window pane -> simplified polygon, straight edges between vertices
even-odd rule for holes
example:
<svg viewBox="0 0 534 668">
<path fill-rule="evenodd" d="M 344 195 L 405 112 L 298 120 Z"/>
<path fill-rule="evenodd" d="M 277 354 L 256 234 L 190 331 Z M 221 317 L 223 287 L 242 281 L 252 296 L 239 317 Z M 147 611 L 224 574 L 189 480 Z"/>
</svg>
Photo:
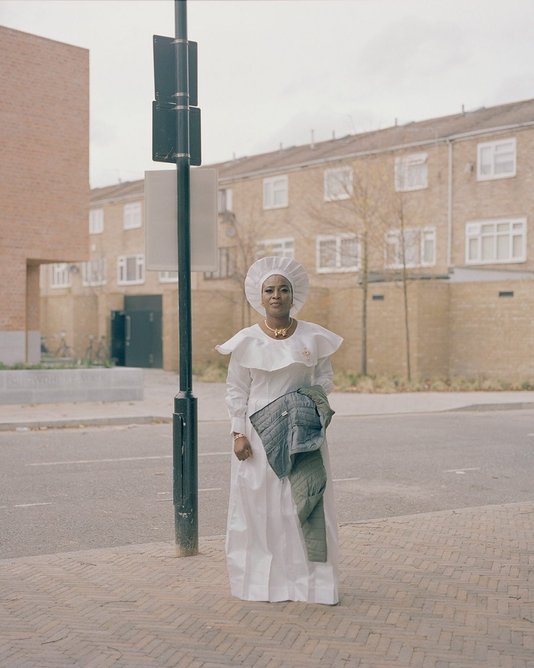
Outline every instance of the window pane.
<svg viewBox="0 0 534 668">
<path fill-rule="evenodd" d="M 125 229 L 131 229 L 136 228 L 141 226 L 141 205 L 139 202 L 135 202 L 124 205 L 123 214 L 123 225 Z"/>
<path fill-rule="evenodd" d="M 356 238 L 346 238 L 340 240 L 340 245 L 341 251 L 340 256 L 340 266 L 344 268 L 357 266 L 358 262 L 358 244 Z"/>
<path fill-rule="evenodd" d="M 495 164 L 495 174 L 504 174 L 514 172 L 514 144 L 509 142 L 505 144 L 496 145 L 494 158 Z"/>
<path fill-rule="evenodd" d="M 511 176 L 515 173 L 516 163 L 516 144 L 514 139 L 502 141 L 490 142 L 478 145 L 478 176 L 482 178 L 501 178 L 504 176 Z"/>
<path fill-rule="evenodd" d="M 268 181 L 264 181 L 264 207 L 270 207 L 271 205 L 271 191 L 272 189 L 271 182 Z"/>
<path fill-rule="evenodd" d="M 128 257 L 126 260 L 126 280 L 131 281 L 135 280 L 136 274 L 136 265 L 137 259 L 134 257 Z"/>
<path fill-rule="evenodd" d="M 176 271 L 160 271 L 159 274 L 159 278 L 160 282 L 171 283 L 179 282 L 178 281 L 178 272 Z"/>
<path fill-rule="evenodd" d="M 90 211 L 89 224 L 89 230 L 90 234 L 97 234 L 103 232 L 104 220 L 104 213 L 103 209 L 94 209 Z"/>
<path fill-rule="evenodd" d="M 471 238 L 468 242 L 468 259 L 474 261 L 479 260 L 479 240 Z"/>
<path fill-rule="evenodd" d="M 420 264 L 420 235 L 418 230 L 406 230 L 404 233 L 404 262 L 409 266 L 415 266 Z M 401 263 L 402 261 L 402 255 L 401 257 Z"/>
<path fill-rule="evenodd" d="M 424 234 L 422 254 L 423 254 L 422 261 L 425 264 L 434 264 L 435 260 L 435 238 L 433 233 L 429 232 L 425 232 Z"/>
<path fill-rule="evenodd" d="M 400 191 L 426 188 L 428 183 L 428 177 L 427 154 L 413 154 L 400 158 L 396 158 L 395 163 L 395 169 L 396 189 Z"/>
<path fill-rule="evenodd" d="M 284 191 L 280 190 L 275 190 L 274 193 L 274 197 L 273 204 L 275 207 L 279 207 L 284 205 L 285 203 L 285 195 Z"/>
<path fill-rule="evenodd" d="M 321 240 L 319 243 L 319 250 L 320 248 L 319 257 L 320 267 L 323 268 L 328 267 L 333 269 L 336 265 L 336 242 L 334 238 L 330 240 Z"/>
<path fill-rule="evenodd" d="M 337 200 L 346 199 L 350 197 L 352 193 L 352 169 L 348 168 L 344 168 L 340 169 L 331 169 L 325 171 L 325 200 Z"/>
<path fill-rule="evenodd" d="M 512 238 L 512 257 L 515 259 L 521 259 L 524 255 L 524 239 L 522 236 L 514 235 Z"/>
<path fill-rule="evenodd" d="M 481 240 L 481 260 L 490 260 L 494 259 L 494 237 L 487 236 L 483 236 Z"/>
<path fill-rule="evenodd" d="M 491 173 L 492 149 L 489 147 L 485 147 L 480 150 L 480 165 L 479 170 L 481 174 L 485 175 Z"/>
<path fill-rule="evenodd" d="M 287 206 L 288 200 L 287 191 L 288 193 L 288 181 L 287 177 L 279 177 L 275 178 L 264 179 L 263 183 L 264 203 L 264 208 L 278 208 Z"/>
<path fill-rule="evenodd" d="M 510 240 L 509 236 L 498 236 L 496 239 L 497 254 L 496 256 L 498 260 L 507 260 L 510 256 Z"/>
<path fill-rule="evenodd" d="M 414 164 L 408 166 L 407 181 L 407 186 L 411 188 L 422 187 L 426 186 L 426 178 L 427 168 L 426 164 Z"/>
<path fill-rule="evenodd" d="M 294 256 L 294 241 L 290 238 L 285 240 L 275 240 L 263 241 L 258 243 L 256 255 L 257 259 L 267 256 L 273 256 L 293 258 Z"/>
<path fill-rule="evenodd" d="M 386 262 L 387 266 L 397 266 L 401 264 L 400 255 L 400 235 L 393 233 L 389 233 L 386 239 Z"/>
</svg>

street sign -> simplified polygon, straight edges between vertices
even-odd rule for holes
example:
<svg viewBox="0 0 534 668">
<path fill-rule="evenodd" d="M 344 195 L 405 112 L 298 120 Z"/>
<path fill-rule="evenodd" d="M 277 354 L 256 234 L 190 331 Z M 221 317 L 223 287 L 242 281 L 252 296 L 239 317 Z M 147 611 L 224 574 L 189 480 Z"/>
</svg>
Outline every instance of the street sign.
<svg viewBox="0 0 534 668">
<path fill-rule="evenodd" d="M 145 260 L 147 270 L 170 271 L 178 271 L 177 218 L 177 203 L 176 172 L 172 170 L 145 171 Z M 199 168 L 190 170 L 190 203 L 191 271 L 216 271 L 218 267 L 217 226 L 217 193 L 218 187 L 217 170 L 212 168 Z"/>
<path fill-rule="evenodd" d="M 153 131 L 152 158 L 155 162 L 176 163 L 176 155 L 177 125 L 180 113 L 187 113 L 186 109 L 182 107 L 183 101 L 176 95 L 177 89 L 177 67 L 175 38 L 153 35 L 154 72 L 155 98 L 152 105 L 152 127 Z M 196 42 L 188 41 L 187 46 L 189 106 L 189 143 L 190 165 L 195 166 L 201 165 L 201 116 L 198 104 L 197 66 L 198 58 L 198 46 Z"/>
<path fill-rule="evenodd" d="M 177 79 L 175 47 L 175 38 L 169 37 L 154 35 L 153 40 L 154 72 L 155 100 L 159 103 L 165 103 L 175 99 Z M 198 106 L 198 43 L 193 41 L 188 41 L 187 46 L 189 98 L 189 105 L 194 107 Z"/>
<path fill-rule="evenodd" d="M 152 160 L 156 162 L 176 163 L 176 136 L 177 114 L 185 110 L 177 110 L 173 105 L 162 105 L 153 100 L 153 127 Z M 201 166 L 201 110 L 196 107 L 189 107 L 189 142 L 190 162 L 191 166 Z"/>
</svg>

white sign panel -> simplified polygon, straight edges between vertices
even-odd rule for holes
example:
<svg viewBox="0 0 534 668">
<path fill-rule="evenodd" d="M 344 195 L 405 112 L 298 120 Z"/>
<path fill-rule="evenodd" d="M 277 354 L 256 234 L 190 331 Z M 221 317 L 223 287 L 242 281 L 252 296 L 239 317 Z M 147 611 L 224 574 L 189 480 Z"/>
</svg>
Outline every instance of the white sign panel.
<svg viewBox="0 0 534 668">
<path fill-rule="evenodd" d="M 175 170 L 145 171 L 144 195 L 145 205 L 145 257 L 147 270 L 170 271 L 178 271 L 177 222 L 177 179 Z M 217 170 L 210 168 L 190 169 L 190 223 L 191 245 L 191 271 L 216 271 L 218 267 L 217 232 Z"/>
</svg>

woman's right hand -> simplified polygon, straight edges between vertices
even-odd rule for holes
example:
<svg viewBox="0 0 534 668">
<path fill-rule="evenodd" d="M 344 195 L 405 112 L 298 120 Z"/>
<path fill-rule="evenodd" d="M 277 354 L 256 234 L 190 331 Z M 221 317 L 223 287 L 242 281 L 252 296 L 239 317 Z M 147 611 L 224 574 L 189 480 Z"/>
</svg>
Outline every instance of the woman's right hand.
<svg viewBox="0 0 534 668">
<path fill-rule="evenodd" d="M 253 456 L 252 448 L 248 439 L 246 436 L 242 435 L 235 438 L 234 441 L 234 453 L 239 460 L 243 461 Z"/>
</svg>

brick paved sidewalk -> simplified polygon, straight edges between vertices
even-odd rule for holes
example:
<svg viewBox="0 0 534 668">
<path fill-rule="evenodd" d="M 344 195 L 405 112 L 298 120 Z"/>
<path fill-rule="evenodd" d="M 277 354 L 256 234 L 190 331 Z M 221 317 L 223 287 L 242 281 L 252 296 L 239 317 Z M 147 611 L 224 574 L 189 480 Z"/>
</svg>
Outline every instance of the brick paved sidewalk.
<svg viewBox="0 0 534 668">
<path fill-rule="evenodd" d="M 199 557 L 175 559 L 173 545 L 153 544 L 0 560 L 0 667 L 5 668 L 74 666 L 91 667 L 193 667 L 238 666 L 301 668 L 338 666 L 451 668 L 475 667 L 534 668 L 534 502 L 408 516 L 341 526 L 341 603 L 334 607 L 296 603 L 246 603 L 228 596 L 222 539 L 203 540 Z"/>
</svg>

